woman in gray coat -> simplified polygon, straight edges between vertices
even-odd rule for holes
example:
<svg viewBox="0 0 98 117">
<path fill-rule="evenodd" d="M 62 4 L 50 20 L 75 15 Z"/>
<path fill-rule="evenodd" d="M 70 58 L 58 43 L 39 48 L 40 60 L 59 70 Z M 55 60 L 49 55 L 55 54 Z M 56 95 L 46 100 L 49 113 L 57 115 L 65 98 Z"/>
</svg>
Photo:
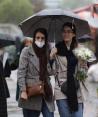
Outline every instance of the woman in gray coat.
<svg viewBox="0 0 98 117">
<path fill-rule="evenodd" d="M 42 28 L 39 28 L 35 30 L 33 38 L 33 42 L 32 46 L 28 47 L 25 47 L 22 52 L 20 56 L 19 66 L 18 75 L 18 82 L 20 89 L 19 107 L 23 108 L 25 113 L 24 117 L 39 117 L 41 111 L 43 115 L 43 117 L 54 117 L 53 110 L 54 112 L 54 104 L 52 92 L 52 89 L 49 84 L 48 69 L 49 71 L 50 67 L 48 63 L 47 50 L 47 34 L 46 30 Z M 44 84 L 45 94 L 44 96 L 40 95 L 36 96 L 32 96 L 30 99 L 27 95 L 26 88 L 27 86 L 31 86 L 38 82 L 41 81 L 43 81 L 45 85 Z"/>
</svg>

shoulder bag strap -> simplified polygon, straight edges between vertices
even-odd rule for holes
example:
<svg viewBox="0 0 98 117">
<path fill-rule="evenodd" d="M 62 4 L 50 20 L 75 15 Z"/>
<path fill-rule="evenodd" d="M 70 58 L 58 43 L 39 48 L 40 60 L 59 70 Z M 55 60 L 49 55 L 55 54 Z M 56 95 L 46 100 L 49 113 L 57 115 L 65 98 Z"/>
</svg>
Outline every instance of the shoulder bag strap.
<svg viewBox="0 0 98 117">
<path fill-rule="evenodd" d="M 59 58 L 57 57 L 59 56 L 55 56 L 56 59 L 55 63 L 57 68 L 58 65 L 59 63 L 59 67 L 62 69 Z M 58 77 L 58 73 L 57 71 L 55 77 L 58 83 L 58 86 L 61 87 L 61 85 Z M 57 63 L 58 61 L 58 64 Z"/>
</svg>

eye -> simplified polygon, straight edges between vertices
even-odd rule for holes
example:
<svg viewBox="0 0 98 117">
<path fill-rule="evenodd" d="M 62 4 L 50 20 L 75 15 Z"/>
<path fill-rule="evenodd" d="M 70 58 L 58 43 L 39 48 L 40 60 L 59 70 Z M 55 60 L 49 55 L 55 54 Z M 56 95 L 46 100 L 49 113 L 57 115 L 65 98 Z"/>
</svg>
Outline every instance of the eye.
<svg viewBox="0 0 98 117">
<path fill-rule="evenodd" d="M 66 30 L 65 32 L 65 30 L 62 32 L 67 33 L 73 33 L 73 31 L 71 30 Z"/>
<path fill-rule="evenodd" d="M 35 38 L 39 40 L 40 39 L 44 40 L 46 38 L 44 37 L 37 37 Z"/>
</svg>

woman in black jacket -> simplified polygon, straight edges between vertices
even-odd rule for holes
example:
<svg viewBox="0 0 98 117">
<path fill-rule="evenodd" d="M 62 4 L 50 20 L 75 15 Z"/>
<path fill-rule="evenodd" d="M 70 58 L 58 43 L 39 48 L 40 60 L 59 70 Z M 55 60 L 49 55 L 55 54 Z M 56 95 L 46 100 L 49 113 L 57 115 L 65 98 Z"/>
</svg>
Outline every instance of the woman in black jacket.
<svg viewBox="0 0 98 117">
<path fill-rule="evenodd" d="M 7 112 L 7 98 L 10 96 L 9 93 L 8 87 L 6 82 L 5 77 L 9 77 L 11 72 L 9 64 L 7 57 L 4 57 L 5 55 L 2 48 L 0 48 L 0 117 L 8 117 Z"/>
</svg>

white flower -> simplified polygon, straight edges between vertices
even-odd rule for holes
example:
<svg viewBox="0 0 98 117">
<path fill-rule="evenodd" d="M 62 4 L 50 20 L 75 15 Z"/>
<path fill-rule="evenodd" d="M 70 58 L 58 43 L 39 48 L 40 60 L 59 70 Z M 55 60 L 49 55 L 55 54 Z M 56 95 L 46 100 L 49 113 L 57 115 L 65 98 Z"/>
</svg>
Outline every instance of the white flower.
<svg viewBox="0 0 98 117">
<path fill-rule="evenodd" d="M 77 58 L 78 58 L 79 62 L 78 67 L 79 67 L 77 73 L 77 79 L 81 81 L 84 81 L 86 79 L 87 75 L 87 67 L 85 66 L 84 68 L 84 62 L 86 66 L 88 60 L 91 58 L 92 58 L 93 54 L 94 55 L 92 51 L 87 48 L 82 46 L 83 47 L 79 47 L 73 50 L 74 53 Z"/>
<path fill-rule="evenodd" d="M 73 51 L 76 57 L 86 61 L 90 59 L 92 57 L 93 53 L 92 51 L 85 47 L 79 47 L 73 50 Z"/>
</svg>

